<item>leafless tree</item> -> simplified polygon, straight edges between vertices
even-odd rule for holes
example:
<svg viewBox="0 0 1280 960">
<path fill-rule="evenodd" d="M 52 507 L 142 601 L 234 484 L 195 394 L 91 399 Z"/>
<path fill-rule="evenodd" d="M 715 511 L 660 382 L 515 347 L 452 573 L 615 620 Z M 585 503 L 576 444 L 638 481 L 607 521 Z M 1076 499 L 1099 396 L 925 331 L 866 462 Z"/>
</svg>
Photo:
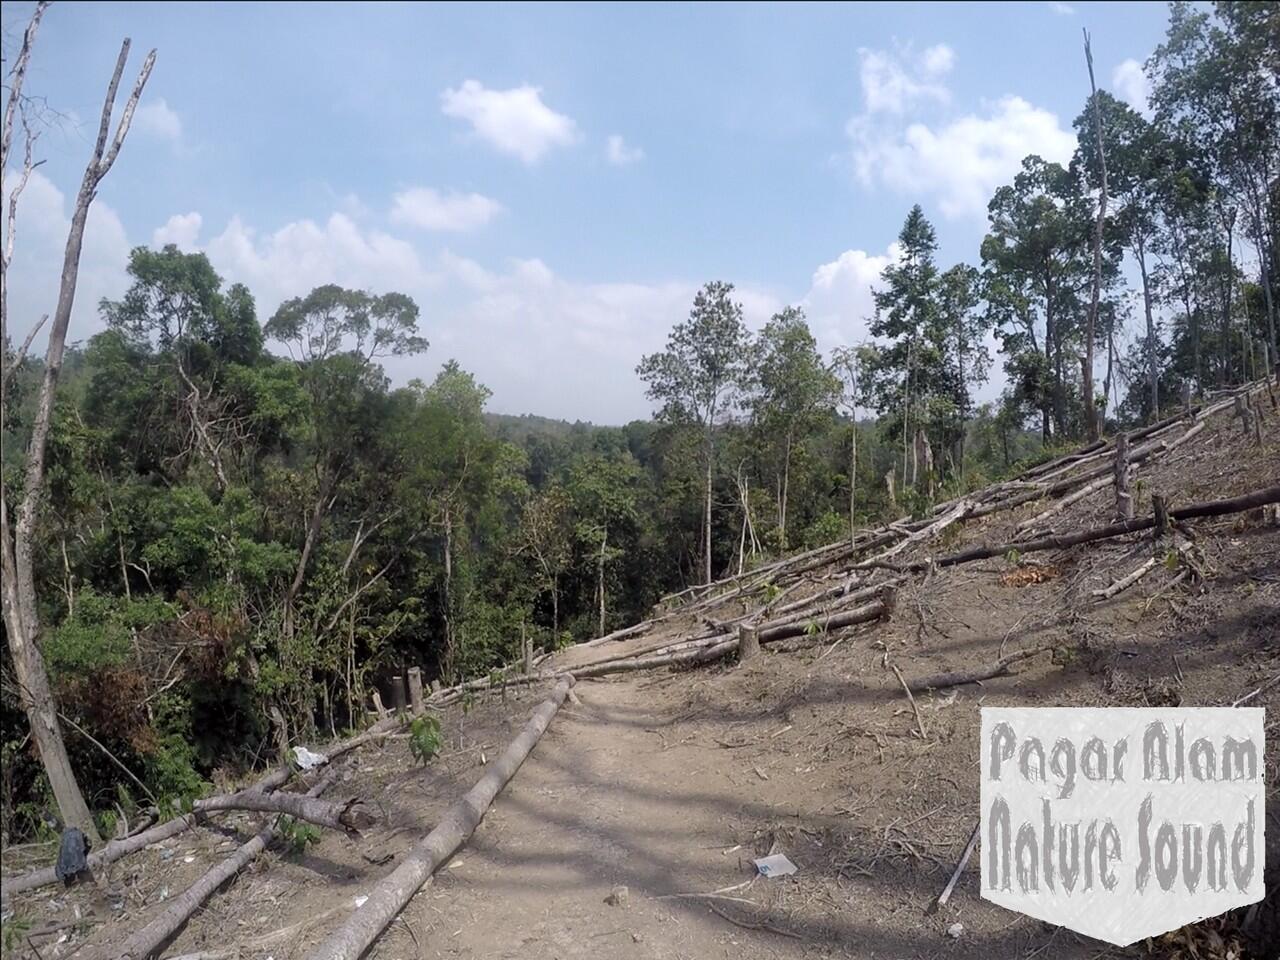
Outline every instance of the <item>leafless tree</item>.
<svg viewBox="0 0 1280 960">
<path fill-rule="evenodd" d="M 3 617 L 20 695 L 43 764 L 64 822 L 96 838 L 97 832 L 68 757 L 48 674 L 39 645 L 41 631 L 35 581 L 34 550 L 37 527 L 46 491 L 45 458 L 54 402 L 76 290 L 79 263 L 87 217 L 99 185 L 115 162 L 155 60 L 155 50 L 148 53 L 112 137 L 111 123 L 117 92 L 131 44 L 125 38 L 108 86 L 97 137 L 77 196 L 66 243 L 60 289 L 49 332 L 42 377 L 26 460 L 23 487 L 12 524 L 4 488 L 0 483 L 0 549 L 3 577 Z M 7 276 L 14 249 L 17 202 L 36 165 L 32 155 L 35 136 L 26 114 L 23 86 L 37 32 L 49 3 L 41 0 L 37 4 L 10 73 L 10 87 L 3 117 L 3 136 L 0 145 L 0 178 L 8 172 L 15 125 L 20 122 L 24 133 L 24 163 L 9 198 L 6 214 L 7 234 L 0 266 L 0 337 L 6 346 L 0 383 L 0 428 L 7 412 L 10 359 L 7 354 L 9 325 Z M 23 354 L 35 334 L 25 340 Z"/>
</svg>

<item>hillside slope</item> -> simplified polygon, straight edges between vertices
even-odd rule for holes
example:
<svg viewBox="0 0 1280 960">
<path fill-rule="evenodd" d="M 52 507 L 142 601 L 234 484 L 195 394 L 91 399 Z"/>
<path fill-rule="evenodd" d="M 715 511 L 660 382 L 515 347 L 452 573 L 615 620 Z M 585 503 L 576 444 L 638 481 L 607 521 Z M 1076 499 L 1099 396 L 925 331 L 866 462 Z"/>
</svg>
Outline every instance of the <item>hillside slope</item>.
<svg viewBox="0 0 1280 960">
<path fill-rule="evenodd" d="M 667 957 L 1046 958 L 1275 956 L 1280 918 L 1280 715 L 1268 718 L 1268 903 L 1123 951 L 993 906 L 979 897 L 975 858 L 944 908 L 930 914 L 977 821 L 978 708 L 982 705 L 1135 706 L 1252 704 L 1279 708 L 1280 622 L 1280 526 L 1266 509 L 1187 522 L 1183 533 L 1156 544 L 1148 532 L 943 566 L 929 562 L 976 546 L 1020 542 L 1109 524 L 1116 508 L 1113 488 L 1081 479 L 1111 462 L 1105 452 L 1051 467 L 958 509 L 943 507 L 927 523 L 872 533 L 857 550 L 842 545 L 676 602 L 661 618 L 619 641 L 564 650 L 540 669 L 546 677 L 725 632 L 744 614 L 766 619 L 813 596 L 824 604 L 797 608 L 802 628 L 741 665 L 723 659 L 694 669 L 650 669 L 583 680 L 469 842 L 414 899 L 368 955 L 375 957 Z M 403 742 L 393 740 L 357 753 L 337 792 L 364 796 L 381 810 L 384 822 L 358 838 L 327 834 L 303 853 L 277 852 L 209 901 L 164 955 L 301 958 L 338 924 L 520 728 L 546 687 L 536 683 L 505 687 L 441 709 L 447 744 L 437 762 L 414 768 Z M 1137 517 L 1151 515 L 1153 494 L 1179 505 L 1233 497 L 1280 483 L 1280 416 L 1262 391 L 1255 404 L 1264 413 L 1260 446 L 1232 417 L 1228 403 L 1142 440 L 1156 449 L 1138 467 L 1133 487 Z M 43 924 L 97 913 L 87 937 L 106 953 L 248 833 L 254 821 L 240 814 L 213 831 L 187 833 L 113 865 L 96 888 L 44 888 L 14 898 L 14 910 Z M 833 631 L 821 629 L 847 593 L 897 582 L 891 615 Z M 914 710 L 899 681 L 986 668 L 1011 655 L 1036 650 L 1002 676 L 916 694 Z M 800 868 L 784 880 L 753 878 L 752 857 L 783 852 Z M 1153 558 L 1145 577 L 1109 598 L 1095 596 Z M 75 927 L 67 943 L 41 946 L 43 958 L 68 957 L 86 932 Z M 1035 519 L 1079 490 L 1092 490 L 1047 518 Z M 989 503 L 1025 502 L 976 516 Z M 1068 481 L 1056 500 L 1044 489 Z"/>
</svg>

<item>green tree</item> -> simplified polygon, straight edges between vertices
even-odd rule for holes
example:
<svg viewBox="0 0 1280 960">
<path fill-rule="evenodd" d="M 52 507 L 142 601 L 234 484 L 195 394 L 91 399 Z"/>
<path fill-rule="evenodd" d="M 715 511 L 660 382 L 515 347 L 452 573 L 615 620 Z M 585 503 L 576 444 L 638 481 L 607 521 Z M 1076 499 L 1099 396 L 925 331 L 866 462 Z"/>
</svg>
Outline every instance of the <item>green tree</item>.
<svg viewBox="0 0 1280 960">
<path fill-rule="evenodd" d="M 688 319 L 672 328 L 664 351 L 644 357 L 636 371 L 648 385 L 648 396 L 661 404 L 657 416 L 668 423 L 700 428 L 703 438 L 704 495 L 702 533 L 702 570 L 705 583 L 713 582 L 712 551 L 713 496 L 716 427 L 732 404 L 734 392 L 741 384 L 746 368 L 749 340 L 743 321 L 741 304 L 732 300 L 733 284 L 713 280 L 698 291 Z"/>
<path fill-rule="evenodd" d="M 1041 412 L 1042 440 L 1048 445 L 1055 437 L 1070 435 L 1081 418 L 1072 414 L 1076 378 L 1074 358 L 1081 334 L 1082 294 L 1091 278 L 1090 246 L 1093 218 L 1078 177 L 1060 165 L 1030 155 L 1012 184 L 998 188 L 989 206 L 989 231 L 982 244 L 984 297 L 990 319 L 1001 338 L 1009 376 L 1020 402 Z M 1114 251 L 1108 247 L 1105 267 L 1115 273 Z"/>
<path fill-rule="evenodd" d="M 313 290 L 308 296 L 284 301 L 263 329 L 268 338 L 285 344 L 298 364 L 310 403 L 313 434 L 310 484 L 313 494 L 295 574 L 282 600 L 284 633 L 290 637 L 294 627 L 294 607 L 325 519 L 337 500 L 338 486 L 353 470 L 363 439 L 372 437 L 377 429 L 376 405 L 386 388 L 384 375 L 374 361 L 382 357 L 408 355 L 424 351 L 428 343 L 417 334 L 418 308 L 412 299 L 396 292 L 377 296 L 328 284 Z"/>
<path fill-rule="evenodd" d="M 754 427 L 774 466 L 775 498 L 780 547 L 785 550 L 787 545 L 788 498 L 795 447 L 809 436 L 819 424 L 830 417 L 839 387 L 833 375 L 825 366 L 801 309 L 790 306 L 772 317 L 760 332 L 753 346 L 752 367 L 748 392 Z"/>
<path fill-rule="evenodd" d="M 881 416 L 885 432 L 901 436 L 903 484 L 932 482 L 925 464 L 915 462 L 916 435 L 924 434 L 939 451 L 954 444 L 957 424 L 956 387 L 948 362 L 951 342 L 940 308 L 941 281 L 936 263 L 937 241 L 934 229 L 918 204 L 908 214 L 898 238 L 899 254 L 897 261 L 888 265 L 881 274 L 882 288 L 874 292 L 876 316 L 870 328 L 872 335 L 889 342 L 866 355 L 863 393 Z"/>
</svg>

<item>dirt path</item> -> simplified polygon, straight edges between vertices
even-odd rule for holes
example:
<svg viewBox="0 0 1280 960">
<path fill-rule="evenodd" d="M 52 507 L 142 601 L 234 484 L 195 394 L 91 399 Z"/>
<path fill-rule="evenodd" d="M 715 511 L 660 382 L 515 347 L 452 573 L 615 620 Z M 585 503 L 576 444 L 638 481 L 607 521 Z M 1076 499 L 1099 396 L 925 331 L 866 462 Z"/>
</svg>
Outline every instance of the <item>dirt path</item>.
<svg viewBox="0 0 1280 960">
<path fill-rule="evenodd" d="M 579 704 L 566 704 L 530 759 L 495 804 L 470 843 L 437 879 L 433 890 L 409 907 L 431 940 L 428 956 L 551 958 L 578 957 L 661 958 L 739 956 L 748 945 L 756 956 L 802 956 L 803 944 L 782 934 L 740 928 L 711 911 L 703 901 L 670 897 L 678 893 L 703 893 L 751 881 L 753 851 L 735 848 L 740 829 L 770 804 L 729 760 L 732 750 L 670 739 L 672 716 L 639 681 L 579 684 Z M 766 884 L 774 897 L 785 896 L 788 880 L 756 880 L 747 888 L 724 894 L 761 901 Z M 731 899 L 716 905 L 747 923 L 751 908 Z M 604 902 L 618 884 L 628 888 L 626 903 L 615 907 Z"/>
</svg>

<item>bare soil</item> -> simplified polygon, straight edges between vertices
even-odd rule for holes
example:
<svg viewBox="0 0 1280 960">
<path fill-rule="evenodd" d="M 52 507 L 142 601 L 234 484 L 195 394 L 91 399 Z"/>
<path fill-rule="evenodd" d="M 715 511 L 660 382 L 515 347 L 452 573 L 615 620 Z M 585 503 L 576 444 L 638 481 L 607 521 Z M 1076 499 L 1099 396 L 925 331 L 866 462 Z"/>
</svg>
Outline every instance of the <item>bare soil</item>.
<svg viewBox="0 0 1280 960">
<path fill-rule="evenodd" d="M 1280 673 L 1280 527 L 1254 513 L 1194 524 L 1203 581 L 1180 581 L 1162 564 L 1134 587 L 1102 603 L 1090 596 L 1154 555 L 1150 535 L 1137 535 L 1014 560 L 996 559 L 939 570 L 902 589 L 891 620 L 768 646 L 751 662 L 583 681 L 466 846 L 423 888 L 369 954 L 378 958 L 648 958 L 775 957 L 926 958 L 1279 957 L 1280 953 L 1280 686 L 1250 701 L 1268 708 L 1268 901 L 1254 916 L 1252 940 L 1232 914 L 1123 951 L 994 906 L 979 898 L 975 857 L 945 908 L 928 915 L 977 821 L 978 707 L 985 705 L 1229 705 Z M 411 765 L 407 743 L 396 739 L 358 752 L 332 798 L 359 794 L 383 809 L 384 822 L 359 839 L 330 834 L 301 854 L 277 847 L 205 905 L 165 955 L 239 947 L 243 958 L 301 959 L 479 775 L 481 767 L 514 736 L 546 691 L 534 686 L 487 694 L 468 711 L 451 706 L 442 717 L 449 744 L 427 767 Z M 84 939 L 117 943 L 256 828 L 258 819 L 234 816 L 115 864 L 96 888 L 46 889 L 15 898 L 15 913 L 38 924 L 83 918 L 93 922 L 38 941 L 42 959 L 67 958 Z M 1280 479 L 1280 415 L 1268 408 L 1263 448 L 1253 446 L 1224 415 L 1169 460 L 1143 464 L 1135 491 L 1138 513 L 1149 512 L 1152 491 L 1185 503 L 1240 494 Z M 909 678 L 990 664 L 1005 654 L 1048 643 L 1054 650 L 1019 664 L 1012 675 L 918 697 L 918 722 L 891 667 Z M 1015 526 L 1045 508 L 1035 503 L 957 527 L 902 559 L 1013 539 Z M 696 634 L 704 625 L 676 616 L 625 642 L 562 651 L 553 664 L 566 668 Z M 1069 508 L 1051 522 L 1057 531 L 1109 522 L 1113 492 L 1106 490 Z M 791 878 L 757 878 L 753 857 L 784 852 L 799 868 Z M 837 565 L 810 573 L 812 592 L 843 575 Z M 741 601 L 711 611 L 718 619 L 746 612 Z"/>
</svg>

